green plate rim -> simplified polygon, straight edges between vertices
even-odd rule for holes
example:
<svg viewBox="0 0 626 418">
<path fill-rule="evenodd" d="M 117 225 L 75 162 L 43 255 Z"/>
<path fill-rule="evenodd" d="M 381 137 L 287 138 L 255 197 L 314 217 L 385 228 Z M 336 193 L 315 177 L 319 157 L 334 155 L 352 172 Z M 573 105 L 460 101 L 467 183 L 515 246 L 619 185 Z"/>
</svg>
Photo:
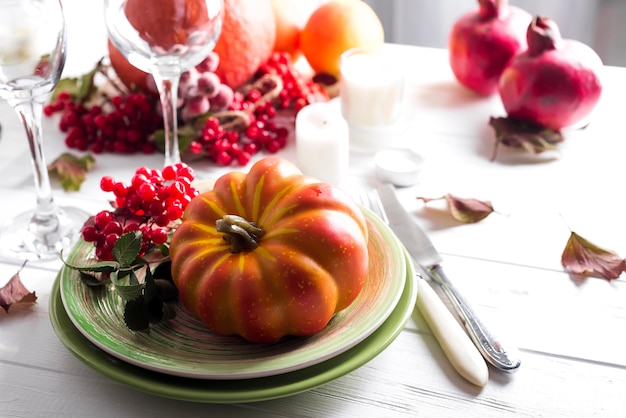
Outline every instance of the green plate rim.
<svg viewBox="0 0 626 418">
<path fill-rule="evenodd" d="M 59 287 L 60 275 L 56 278 L 52 288 L 49 304 L 49 314 L 54 331 L 65 347 L 80 360 L 94 370 L 116 381 L 143 392 L 171 399 L 207 403 L 233 403 L 265 401 L 293 395 L 314 389 L 353 371 L 370 361 L 391 344 L 404 328 L 414 309 L 417 296 L 417 284 L 409 257 L 404 250 L 407 266 L 407 275 L 403 292 L 393 312 L 381 326 L 358 345 L 324 362 L 299 370 L 278 375 L 251 379 L 231 380 L 205 380 L 173 376 L 148 370 L 123 362 L 101 350 L 85 338 L 73 324 L 63 306 Z"/>
</svg>

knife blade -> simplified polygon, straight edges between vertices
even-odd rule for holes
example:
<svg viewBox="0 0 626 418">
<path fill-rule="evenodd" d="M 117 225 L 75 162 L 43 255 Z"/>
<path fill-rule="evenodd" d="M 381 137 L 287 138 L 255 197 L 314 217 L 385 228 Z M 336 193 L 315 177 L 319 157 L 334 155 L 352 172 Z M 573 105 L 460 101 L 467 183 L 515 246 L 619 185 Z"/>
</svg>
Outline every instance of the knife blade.
<svg viewBox="0 0 626 418">
<path fill-rule="evenodd" d="M 442 267 L 443 259 L 425 233 L 404 208 L 397 196 L 393 185 L 384 184 L 376 188 L 388 218 L 390 227 L 402 242 L 410 254 L 431 279 L 439 284 L 452 303 L 468 333 L 471 340 L 484 359 L 497 368 L 504 371 L 509 372 L 517 370 L 522 365 L 516 348 L 506 346 L 500 338 L 491 333 L 485 325 L 478 317 L 470 305 L 456 289 L 445 274 Z"/>
</svg>

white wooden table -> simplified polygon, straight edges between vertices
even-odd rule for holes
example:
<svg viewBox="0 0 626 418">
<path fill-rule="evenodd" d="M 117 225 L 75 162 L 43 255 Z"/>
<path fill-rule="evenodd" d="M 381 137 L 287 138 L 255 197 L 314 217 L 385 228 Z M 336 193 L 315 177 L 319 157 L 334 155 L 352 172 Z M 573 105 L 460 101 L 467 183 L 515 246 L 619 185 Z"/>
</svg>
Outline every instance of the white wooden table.
<svg viewBox="0 0 626 418">
<path fill-rule="evenodd" d="M 398 191 L 406 207 L 425 228 L 445 256 L 447 272 L 485 318 L 506 332 L 522 351 L 522 368 L 510 376 L 491 369 L 489 382 L 482 390 L 461 379 L 450 365 L 419 312 L 415 311 L 401 334 L 386 350 L 362 367 L 326 385 L 298 395 L 259 403 L 226 405 L 185 402 L 145 394 L 103 376 L 74 357 L 57 338 L 48 315 L 49 296 L 60 262 L 31 263 L 21 272 L 22 282 L 39 297 L 35 306 L 13 308 L 8 315 L 0 310 L 0 416 L 36 417 L 101 416 L 352 416 L 356 417 L 405 416 L 546 416 L 620 416 L 626 408 L 626 289 L 623 277 L 611 282 L 599 278 L 575 279 L 564 271 L 559 260 L 571 229 L 600 245 L 626 255 L 626 220 L 623 203 L 624 156 L 626 152 L 623 121 L 626 69 L 606 67 L 604 72 L 605 92 L 588 129 L 570 132 L 555 158 L 533 157 L 502 148 L 496 160 L 492 162 L 493 133 L 487 125 L 488 117 L 504 115 L 498 98 L 480 99 L 457 86 L 448 68 L 446 51 L 399 46 L 399 52 L 409 57 L 408 95 L 418 114 L 401 141 L 424 156 L 427 163 L 418 184 Z M 34 204 L 29 157 L 22 127 L 10 109 L 2 103 L 0 117 L 3 130 L 0 142 L 0 220 Z M 104 35 L 98 8 L 84 2 L 66 0 L 70 38 L 67 74 L 84 73 L 104 52 Z M 133 157 L 102 155 L 78 195 L 55 190 L 57 202 L 79 204 L 93 212 L 106 207 L 105 196 L 98 188 L 99 177 L 108 173 L 125 180 L 140 165 L 161 166 L 161 155 Z M 425 209 L 415 196 L 437 197 L 447 193 L 493 201 L 497 212 L 478 224 L 458 225 L 435 206 Z M 356 188 L 375 185 L 371 156 L 351 155 L 351 180 Z M 45 121 L 48 161 L 65 150 L 53 120 Z M 0 287 L 18 270 L 18 264 L 0 263 Z M 224 172 L 207 164 L 196 167 L 201 177 L 215 177 Z M 281 155 L 291 159 L 295 155 L 293 142 Z"/>
</svg>

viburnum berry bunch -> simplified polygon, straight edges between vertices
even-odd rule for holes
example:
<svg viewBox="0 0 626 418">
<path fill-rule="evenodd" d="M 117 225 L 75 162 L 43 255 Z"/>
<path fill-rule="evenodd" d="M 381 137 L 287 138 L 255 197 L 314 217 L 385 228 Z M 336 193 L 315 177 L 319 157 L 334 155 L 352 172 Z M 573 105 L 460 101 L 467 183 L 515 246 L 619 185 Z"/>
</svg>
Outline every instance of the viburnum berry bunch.
<svg viewBox="0 0 626 418">
<path fill-rule="evenodd" d="M 56 96 L 56 100 L 48 104 L 44 108 L 45 116 L 51 116 L 56 113 L 60 113 L 59 129 L 66 134 L 65 143 L 67 147 L 81 151 L 90 151 L 96 154 L 107 152 L 122 154 L 130 154 L 139 152 L 149 154 L 155 151 L 154 143 L 150 139 L 151 135 L 158 129 L 162 128 L 162 119 L 154 112 L 155 102 L 143 93 L 133 93 L 126 95 L 116 95 L 103 105 L 87 105 L 80 101 L 75 100 L 68 92 L 62 91 Z"/>
<path fill-rule="evenodd" d="M 138 256 L 142 257 L 154 246 L 164 245 L 168 240 L 169 234 L 180 220 L 188 203 L 200 192 L 191 185 L 195 175 L 193 169 L 184 163 L 167 166 L 162 170 L 139 167 L 128 185 L 109 176 L 105 176 L 101 179 L 100 186 L 103 191 L 113 193 L 115 197 L 112 202 L 113 210 L 103 210 L 90 219 L 83 227 L 81 232 L 84 240 L 94 244 L 96 257 L 101 260 L 113 260 L 113 250 L 116 242 L 125 234 L 138 231 L 141 235 L 141 246 Z"/>
<path fill-rule="evenodd" d="M 235 162 L 240 165 L 246 165 L 254 154 L 261 151 L 276 153 L 287 145 L 290 129 L 284 124 L 279 124 L 276 119 L 280 111 L 292 110 L 296 113 L 305 106 L 314 102 L 328 100 L 328 96 L 318 83 L 304 77 L 293 65 L 287 53 L 275 52 L 258 70 L 252 83 L 248 84 L 242 91 L 235 92 L 231 103 L 227 111 L 214 113 L 207 117 L 191 141 L 187 151 L 196 158 L 206 156 L 219 165 L 229 165 Z"/>
<path fill-rule="evenodd" d="M 319 84 L 304 76 L 296 69 L 287 53 L 275 52 L 257 71 L 252 80 L 237 91 L 222 83 L 215 73 L 220 57 L 215 53 L 210 54 L 202 63 L 183 74 L 179 86 L 179 141 L 182 157 L 187 161 L 207 158 L 219 165 L 246 165 L 257 152 L 276 153 L 287 145 L 292 123 L 280 123 L 278 117 L 281 113 L 292 116 L 309 103 L 328 100 L 328 94 Z M 130 92 L 121 84 L 110 67 L 100 62 L 93 71 L 79 79 L 63 79 L 58 85 L 51 103 L 44 108 L 47 117 L 60 113 L 59 129 L 66 134 L 65 143 L 70 148 L 97 153 L 107 152 L 125 154 L 140 152 L 151 153 L 160 147 L 163 140 L 162 121 L 157 98 L 148 93 Z M 108 80 L 103 87 L 96 87 L 96 75 L 102 75 Z"/>
</svg>

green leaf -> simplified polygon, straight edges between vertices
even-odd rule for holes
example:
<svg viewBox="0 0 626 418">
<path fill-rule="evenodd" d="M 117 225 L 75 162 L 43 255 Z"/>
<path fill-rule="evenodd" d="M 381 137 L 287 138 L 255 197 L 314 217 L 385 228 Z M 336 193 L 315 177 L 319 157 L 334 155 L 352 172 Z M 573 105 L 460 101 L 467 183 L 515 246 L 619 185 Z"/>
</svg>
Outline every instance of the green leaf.
<svg viewBox="0 0 626 418">
<path fill-rule="evenodd" d="M 141 249 L 142 239 L 142 234 L 138 230 L 133 232 L 130 232 L 123 235 L 116 241 L 113 250 L 113 256 L 119 263 L 121 267 L 129 267 L 136 259 Z"/>
<path fill-rule="evenodd" d="M 155 279 L 154 282 L 156 286 L 158 294 L 159 299 L 165 302 L 173 301 L 177 299 L 178 295 L 178 290 L 174 284 L 170 281 L 162 279 Z"/>
<path fill-rule="evenodd" d="M 163 303 L 159 298 L 154 298 L 146 303 L 146 307 L 148 315 L 149 323 L 159 323 L 163 318 Z"/>
<path fill-rule="evenodd" d="M 69 153 L 63 153 L 48 166 L 48 171 L 52 176 L 56 176 L 60 181 L 62 188 L 66 191 L 79 191 L 80 187 L 86 178 L 86 173 L 91 170 L 96 161 L 90 153 L 82 157 L 78 157 Z"/>
<path fill-rule="evenodd" d="M 80 77 L 72 78 L 62 78 L 57 84 L 51 95 L 50 99 L 52 102 L 56 101 L 58 94 L 64 91 L 68 93 L 76 101 L 81 103 L 87 101 L 96 90 L 97 90 L 95 85 L 94 78 L 98 71 L 100 71 L 102 60 L 100 60 L 92 70 Z"/>
<path fill-rule="evenodd" d="M 165 244 L 157 245 L 155 249 L 159 251 L 162 255 L 164 257 L 169 257 L 169 246 Z"/>
<path fill-rule="evenodd" d="M 137 331 L 149 331 L 149 319 L 147 307 L 143 296 L 140 296 L 132 300 L 127 301 L 124 308 L 124 320 L 126 325 L 130 330 Z"/>
<path fill-rule="evenodd" d="M 140 283 L 137 276 L 133 270 L 132 269 L 129 273 L 129 284 L 134 286 L 135 285 L 140 284 Z"/>
<path fill-rule="evenodd" d="M 172 282 L 171 265 L 171 261 L 166 261 L 159 264 L 158 264 L 153 273 L 153 278 L 154 276 L 155 280 L 162 279 Z"/>
<path fill-rule="evenodd" d="M 76 270 L 80 272 L 105 273 L 112 273 L 118 270 L 120 266 L 118 262 L 114 261 L 103 261 L 88 265 L 82 266 L 73 265 L 69 263 L 64 260 L 62 260 L 65 265 L 71 269 Z"/>
<path fill-rule="evenodd" d="M 105 285 L 109 283 L 108 277 L 106 280 L 101 280 L 94 274 L 90 274 L 86 272 L 82 271 L 79 271 L 79 275 L 83 283 L 87 286 L 92 287 L 96 287 Z"/>
<path fill-rule="evenodd" d="M 192 142 L 198 137 L 198 133 L 193 126 L 189 125 L 184 125 L 178 128 L 178 136 L 179 148 L 182 153 L 187 150 Z M 162 151 L 165 149 L 165 135 L 164 130 L 158 130 L 154 132 L 153 137 L 154 142 L 158 149 Z"/>
<path fill-rule="evenodd" d="M 144 284 L 140 283 L 134 284 L 125 284 L 120 281 L 118 275 L 118 271 L 111 273 L 111 281 L 114 285 L 116 290 L 123 300 L 127 301 L 135 299 L 138 297 L 143 295 Z"/>
<path fill-rule="evenodd" d="M 158 294 L 153 275 L 149 267 L 147 267 L 144 282 L 145 287 L 144 292 L 144 296 L 149 303 L 153 298 L 157 298 Z"/>
</svg>

